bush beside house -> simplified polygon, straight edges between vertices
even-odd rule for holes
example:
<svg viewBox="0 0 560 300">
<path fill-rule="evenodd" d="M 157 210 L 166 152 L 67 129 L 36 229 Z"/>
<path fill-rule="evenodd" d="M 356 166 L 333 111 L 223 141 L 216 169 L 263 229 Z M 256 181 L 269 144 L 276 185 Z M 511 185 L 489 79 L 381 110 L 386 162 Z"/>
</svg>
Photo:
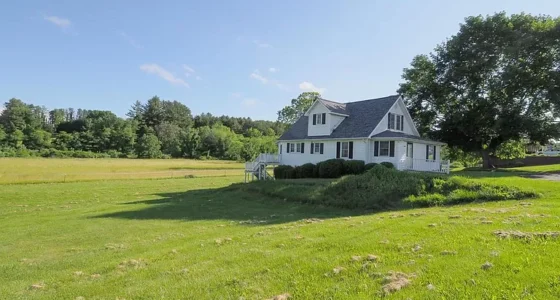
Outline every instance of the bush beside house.
<svg viewBox="0 0 560 300">
<path fill-rule="evenodd" d="M 338 178 L 345 175 L 356 175 L 364 173 L 366 171 L 371 169 L 378 164 L 374 163 L 365 164 L 362 160 L 330 159 L 316 164 L 308 163 L 300 166 L 294 167 L 287 165 L 280 165 L 274 168 L 274 175 L 276 179 L 289 179 L 312 178 Z M 387 168 L 394 168 L 393 164 L 389 163 L 382 163 L 381 165 Z"/>
</svg>

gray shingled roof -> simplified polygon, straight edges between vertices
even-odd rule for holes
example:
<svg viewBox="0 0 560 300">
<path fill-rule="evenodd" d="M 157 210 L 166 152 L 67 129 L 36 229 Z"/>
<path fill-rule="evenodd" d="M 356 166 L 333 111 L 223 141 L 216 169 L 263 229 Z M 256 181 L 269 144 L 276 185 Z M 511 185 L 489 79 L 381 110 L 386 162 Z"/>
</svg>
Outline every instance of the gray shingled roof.
<svg viewBox="0 0 560 300">
<path fill-rule="evenodd" d="M 372 136 L 372 138 L 405 138 L 418 140 L 437 143 L 441 143 L 430 139 L 418 136 L 407 134 L 403 132 L 400 132 L 387 130 Z"/>
<path fill-rule="evenodd" d="M 319 101 L 324 105 L 332 112 L 335 113 L 348 115 L 348 111 L 346 109 L 346 103 L 340 103 L 324 99 L 320 98 Z"/>
<path fill-rule="evenodd" d="M 308 136 L 308 116 L 303 116 L 294 123 L 291 128 L 282 135 L 278 140 L 293 140 L 314 139 L 337 138 L 367 138 L 387 113 L 392 106 L 399 97 L 399 95 L 388 96 L 388 97 L 345 103 L 341 103 L 320 99 L 332 112 L 345 114 L 348 115 L 334 131 L 330 135 L 320 136 Z"/>
</svg>

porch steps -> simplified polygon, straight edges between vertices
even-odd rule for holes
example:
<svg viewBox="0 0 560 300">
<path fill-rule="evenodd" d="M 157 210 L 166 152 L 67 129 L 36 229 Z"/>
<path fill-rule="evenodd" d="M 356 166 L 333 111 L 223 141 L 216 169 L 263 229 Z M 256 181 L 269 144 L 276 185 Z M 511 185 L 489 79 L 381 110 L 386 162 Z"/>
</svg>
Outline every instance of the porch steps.
<svg viewBox="0 0 560 300">
<path fill-rule="evenodd" d="M 255 161 L 245 163 L 245 177 L 244 181 L 246 182 L 254 180 L 274 180 L 274 176 L 270 174 L 267 170 L 268 166 L 273 166 L 279 164 L 279 159 L 278 155 L 274 154 L 262 153 L 257 157 Z"/>
</svg>

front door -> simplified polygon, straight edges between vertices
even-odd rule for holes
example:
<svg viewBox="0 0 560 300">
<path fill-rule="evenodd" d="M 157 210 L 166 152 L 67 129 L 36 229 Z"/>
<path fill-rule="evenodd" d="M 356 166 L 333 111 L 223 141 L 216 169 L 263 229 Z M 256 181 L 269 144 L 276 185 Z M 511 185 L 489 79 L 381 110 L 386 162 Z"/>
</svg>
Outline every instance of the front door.
<svg viewBox="0 0 560 300">
<path fill-rule="evenodd" d="M 413 143 L 407 143 L 406 156 L 406 167 L 409 169 L 413 169 Z"/>
</svg>

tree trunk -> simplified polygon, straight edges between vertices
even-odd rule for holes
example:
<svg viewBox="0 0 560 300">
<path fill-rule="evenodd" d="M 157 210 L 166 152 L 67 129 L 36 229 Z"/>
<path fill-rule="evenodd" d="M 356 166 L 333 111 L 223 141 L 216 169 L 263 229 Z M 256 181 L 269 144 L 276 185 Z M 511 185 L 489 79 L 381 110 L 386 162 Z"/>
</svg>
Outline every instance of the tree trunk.
<svg viewBox="0 0 560 300">
<path fill-rule="evenodd" d="M 482 163 L 482 167 L 485 169 L 493 169 L 494 167 L 491 160 L 490 153 L 488 150 L 482 150 L 481 153 L 483 162 Z"/>
</svg>

